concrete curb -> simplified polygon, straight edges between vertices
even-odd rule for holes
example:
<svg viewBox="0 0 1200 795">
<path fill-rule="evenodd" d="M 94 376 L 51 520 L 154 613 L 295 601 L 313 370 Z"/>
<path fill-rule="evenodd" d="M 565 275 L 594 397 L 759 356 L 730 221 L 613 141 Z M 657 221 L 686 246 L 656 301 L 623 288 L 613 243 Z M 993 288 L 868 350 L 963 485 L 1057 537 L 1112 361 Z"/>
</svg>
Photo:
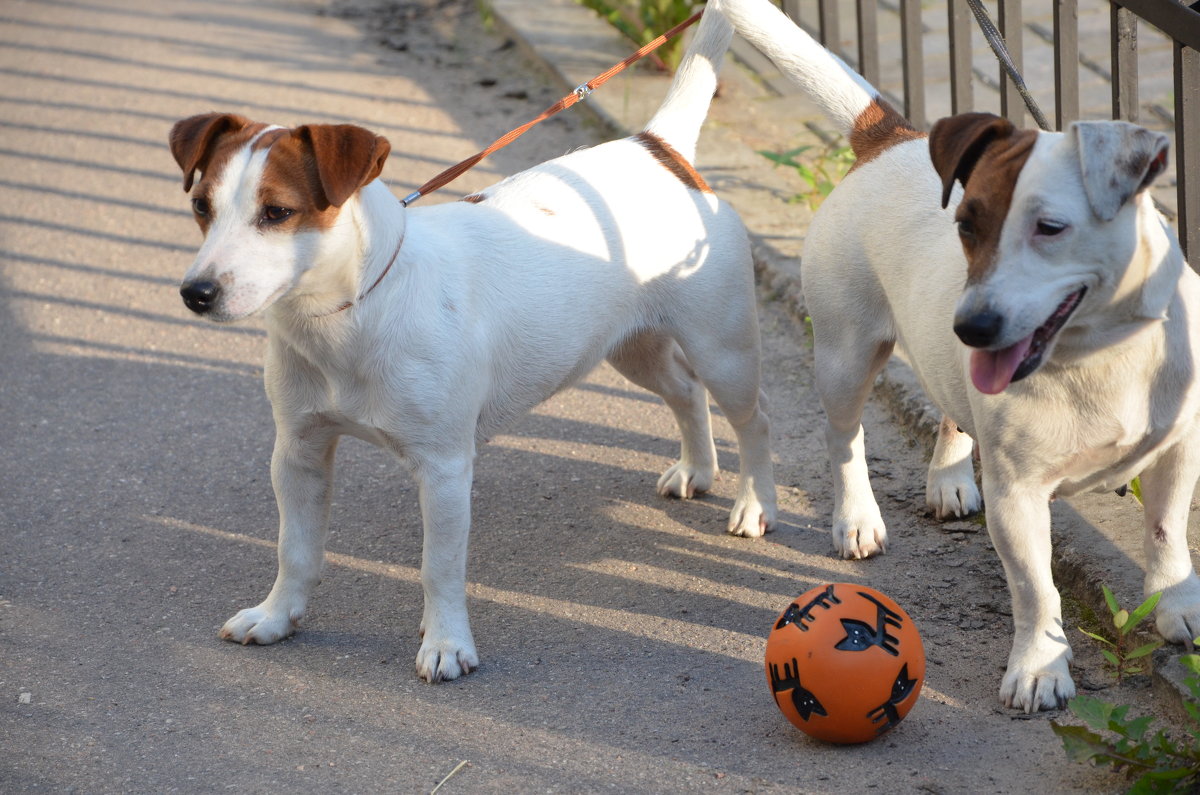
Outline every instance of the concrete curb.
<svg viewBox="0 0 1200 795">
<path fill-rule="evenodd" d="M 806 314 L 800 286 L 799 256 L 802 238 L 778 245 L 779 236 L 761 233 L 782 223 L 805 229 L 810 215 L 800 207 L 780 202 L 778 171 L 752 153 L 763 141 L 764 128 L 782 132 L 774 146 L 802 137 L 819 146 L 823 139 L 820 113 L 803 98 L 789 93 L 785 105 L 769 99 L 778 95 L 748 69 L 727 65 L 722 74 L 722 95 L 735 94 L 729 104 L 748 101 L 756 111 L 757 138 L 747 134 L 748 124 L 721 123 L 721 109 L 716 106 L 703 134 L 699 157 L 701 172 L 709 177 L 709 153 L 723 163 L 715 169 L 720 173 L 736 169 L 740 178 L 735 185 L 722 186 L 719 179 L 709 181 L 739 210 L 752 232 L 753 252 L 760 287 L 771 300 L 779 300 L 801 323 Z M 1060 590 L 1102 618 L 1109 614 L 1099 585 L 1108 584 L 1124 606 L 1141 603 L 1141 517 L 1132 499 L 1117 501 L 1113 495 L 1087 495 L 1053 505 L 1054 571 Z M 565 91 L 587 81 L 627 55 L 631 49 L 605 22 L 573 0 L 488 0 L 497 28 L 509 37 Z M 667 79 L 637 66 L 620 75 L 577 107 L 616 136 L 639 131 L 666 93 Z M 931 450 L 941 416 L 924 395 L 910 368 L 894 357 L 878 380 L 876 394 L 883 397 L 898 422 Z M 1164 712 L 1176 720 L 1187 720 L 1184 701 L 1189 698 L 1178 653 L 1160 650 L 1153 658 L 1154 687 Z M 761 65 L 762 59 L 744 43 L 736 40 L 732 55 L 743 64 Z"/>
</svg>

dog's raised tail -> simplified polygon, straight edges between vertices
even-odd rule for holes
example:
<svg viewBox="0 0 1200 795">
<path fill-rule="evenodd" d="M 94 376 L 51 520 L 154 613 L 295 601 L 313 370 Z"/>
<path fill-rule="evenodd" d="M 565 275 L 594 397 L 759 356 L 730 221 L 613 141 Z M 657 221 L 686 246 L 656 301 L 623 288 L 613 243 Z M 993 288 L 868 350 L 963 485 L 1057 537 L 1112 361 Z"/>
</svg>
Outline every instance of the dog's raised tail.
<svg viewBox="0 0 1200 795">
<path fill-rule="evenodd" d="M 923 136 L 880 96 L 880 92 L 865 79 L 794 23 L 768 0 L 722 0 L 720 4 L 723 13 L 740 35 L 769 57 L 780 71 L 802 88 L 849 140 L 857 157 L 861 161 L 898 140 Z"/>
<path fill-rule="evenodd" d="M 728 19 L 721 13 L 725 0 L 708 0 L 697 29 L 680 63 L 666 98 L 646 127 L 644 131 L 662 139 L 689 162 L 693 161 L 699 133 L 716 90 L 719 71 L 732 38 L 733 29 Z"/>
</svg>

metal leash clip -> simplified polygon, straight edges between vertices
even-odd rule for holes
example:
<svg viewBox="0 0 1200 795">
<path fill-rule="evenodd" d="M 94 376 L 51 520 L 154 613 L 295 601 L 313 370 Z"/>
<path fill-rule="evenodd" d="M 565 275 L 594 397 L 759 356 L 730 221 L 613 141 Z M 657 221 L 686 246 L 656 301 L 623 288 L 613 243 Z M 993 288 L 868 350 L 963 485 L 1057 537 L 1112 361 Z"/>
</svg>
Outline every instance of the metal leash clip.
<svg viewBox="0 0 1200 795">
<path fill-rule="evenodd" d="M 573 93 L 576 97 L 578 101 L 582 101 L 588 98 L 593 91 L 593 90 L 586 82 L 576 87 L 573 91 Z"/>
</svg>

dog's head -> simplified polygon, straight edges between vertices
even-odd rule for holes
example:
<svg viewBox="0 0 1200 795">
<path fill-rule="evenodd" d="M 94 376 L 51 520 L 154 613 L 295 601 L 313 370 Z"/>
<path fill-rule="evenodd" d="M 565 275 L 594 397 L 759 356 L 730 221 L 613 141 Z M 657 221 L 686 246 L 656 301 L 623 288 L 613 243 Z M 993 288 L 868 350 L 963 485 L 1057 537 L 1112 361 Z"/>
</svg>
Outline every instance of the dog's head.
<svg viewBox="0 0 1200 795">
<path fill-rule="evenodd" d="M 1019 130 L 1006 120 L 988 113 L 971 113 L 940 120 L 930 133 L 930 155 L 943 184 L 942 207 L 948 206 L 957 181 L 964 187 L 954 216 L 968 265 L 966 284 L 956 311 L 954 331 L 972 349 L 971 377 L 978 390 L 993 395 L 1032 373 L 1049 358 L 1064 329 L 1084 323 L 1089 312 L 1110 304 L 1121 290 L 1138 244 L 1137 215 L 1143 192 L 1166 165 L 1167 137 L 1124 122 L 1077 122 L 1064 134 Z"/>
<path fill-rule="evenodd" d="M 191 208 L 205 238 L 195 262 L 185 275 L 180 293 L 189 309 L 216 321 L 238 320 L 265 308 L 294 287 L 303 275 L 327 260 L 345 259 L 350 242 L 336 223 L 344 205 L 363 187 L 379 176 L 391 147 L 386 139 L 354 125 L 304 125 L 290 130 L 256 123 L 237 115 L 213 113 L 191 117 L 175 124 L 170 134 L 170 148 L 183 173 L 183 189 L 191 193 Z"/>
</svg>

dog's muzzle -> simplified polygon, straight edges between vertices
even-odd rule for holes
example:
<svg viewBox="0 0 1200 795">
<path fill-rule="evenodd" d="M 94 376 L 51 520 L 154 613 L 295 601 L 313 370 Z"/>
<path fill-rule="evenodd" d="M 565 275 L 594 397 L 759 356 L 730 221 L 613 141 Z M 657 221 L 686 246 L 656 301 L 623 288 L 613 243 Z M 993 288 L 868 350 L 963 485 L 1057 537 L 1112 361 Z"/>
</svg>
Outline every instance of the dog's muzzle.
<svg viewBox="0 0 1200 795">
<path fill-rule="evenodd" d="M 209 281 L 196 281 L 181 285 L 180 293 L 187 308 L 198 314 L 206 314 L 213 309 L 220 294 L 221 288 L 217 283 Z"/>
</svg>

